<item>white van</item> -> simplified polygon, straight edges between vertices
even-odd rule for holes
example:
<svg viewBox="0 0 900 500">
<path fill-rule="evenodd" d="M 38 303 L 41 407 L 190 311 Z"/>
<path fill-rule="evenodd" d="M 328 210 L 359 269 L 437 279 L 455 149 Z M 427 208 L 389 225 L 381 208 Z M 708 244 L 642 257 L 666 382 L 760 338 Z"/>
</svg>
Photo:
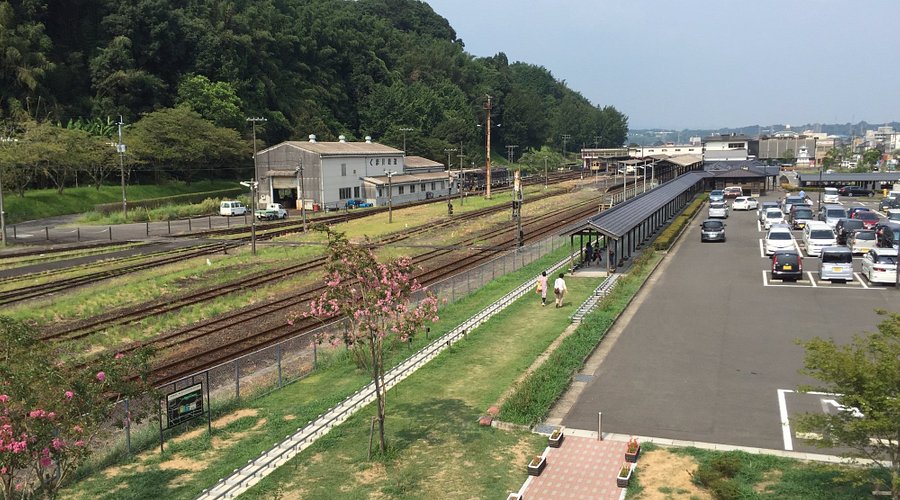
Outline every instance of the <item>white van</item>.
<svg viewBox="0 0 900 500">
<path fill-rule="evenodd" d="M 822 202 L 828 204 L 834 204 L 839 202 L 839 196 L 838 189 L 834 187 L 826 187 L 823 191 L 823 197 Z"/>
<path fill-rule="evenodd" d="M 827 223 L 820 221 L 810 221 L 805 226 L 803 232 L 803 241 L 806 248 L 807 255 L 812 256 L 819 256 L 823 248 L 835 246 L 837 244 L 834 232 Z"/>
<path fill-rule="evenodd" d="M 247 211 L 246 207 L 240 202 L 231 200 L 221 201 L 220 205 L 219 214 L 222 216 L 234 216 L 245 215 Z"/>
</svg>

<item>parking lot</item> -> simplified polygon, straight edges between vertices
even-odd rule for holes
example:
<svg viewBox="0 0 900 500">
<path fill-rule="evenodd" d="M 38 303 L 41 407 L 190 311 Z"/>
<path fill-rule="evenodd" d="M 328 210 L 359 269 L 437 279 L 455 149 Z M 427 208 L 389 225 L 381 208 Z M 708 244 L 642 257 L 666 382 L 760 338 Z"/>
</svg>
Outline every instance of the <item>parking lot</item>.
<svg viewBox="0 0 900 500">
<path fill-rule="evenodd" d="M 790 427 L 790 416 L 805 411 L 835 411 L 832 395 L 795 392 L 799 384 L 813 382 L 798 374 L 805 353 L 795 340 L 823 336 L 845 344 L 856 333 L 875 330 L 880 318 L 874 312 L 875 308 L 898 310 L 900 291 L 891 286 L 869 284 L 859 273 L 859 258 L 854 259 L 854 279 L 846 283 L 830 283 L 817 278 L 818 259 L 804 255 L 804 277 L 796 282 L 783 282 L 771 278 L 771 261 L 760 249 L 765 232 L 758 224 L 756 211 L 731 212 L 726 221 L 726 243 L 701 243 L 697 225 L 707 216 L 704 208 L 633 303 L 634 315 L 620 324 L 621 334 L 596 372 L 579 376 L 591 381 L 562 423 L 571 428 L 596 429 L 598 411 L 603 411 L 603 432 L 610 432 L 768 448 L 823 452 L 803 442 Z M 851 200 L 844 205 L 874 204 Z"/>
</svg>

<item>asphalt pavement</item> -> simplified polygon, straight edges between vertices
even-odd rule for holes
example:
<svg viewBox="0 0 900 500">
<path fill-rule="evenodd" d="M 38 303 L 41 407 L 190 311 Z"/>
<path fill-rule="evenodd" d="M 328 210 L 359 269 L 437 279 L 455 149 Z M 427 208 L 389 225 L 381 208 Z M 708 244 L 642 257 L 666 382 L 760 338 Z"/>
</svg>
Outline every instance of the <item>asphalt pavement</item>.
<svg viewBox="0 0 900 500">
<path fill-rule="evenodd" d="M 799 440 L 786 417 L 811 408 L 829 412 L 829 396 L 789 393 L 810 380 L 798 374 L 805 352 L 795 341 L 819 336 L 847 343 L 855 332 L 874 331 L 880 319 L 873 311 L 878 308 L 897 310 L 900 292 L 892 287 L 865 287 L 855 282 L 847 285 L 785 286 L 762 279 L 771 262 L 760 254 L 760 240 L 765 234 L 757 229 L 756 212 L 732 212 L 727 222 L 727 243 L 700 243 L 699 228 L 691 227 L 666 258 L 653 279 L 631 306 L 633 314 L 624 314 L 619 333 L 596 370 L 579 376 L 588 383 L 562 422 L 566 427 L 597 430 L 597 411 L 603 411 L 603 431 L 617 433 L 775 449 L 817 450 Z M 693 223 L 694 227 L 707 215 L 705 206 Z M 817 259 L 803 258 L 809 269 L 813 269 Z"/>
</svg>

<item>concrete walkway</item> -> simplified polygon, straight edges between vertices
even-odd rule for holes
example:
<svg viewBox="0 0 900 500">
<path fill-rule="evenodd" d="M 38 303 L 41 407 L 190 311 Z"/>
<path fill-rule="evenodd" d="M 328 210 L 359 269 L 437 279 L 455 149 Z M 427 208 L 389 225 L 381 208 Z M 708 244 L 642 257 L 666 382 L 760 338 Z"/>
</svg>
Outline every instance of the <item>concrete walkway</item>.
<svg viewBox="0 0 900 500">
<path fill-rule="evenodd" d="M 547 448 L 544 453 L 547 464 L 540 476 L 530 476 L 519 492 L 522 498 L 535 499 L 588 499 L 617 500 L 624 497 L 626 489 L 617 487 L 616 477 L 624 462 L 624 455 L 627 443 L 615 441 L 600 441 L 595 438 L 583 437 L 567 433 L 560 448 Z"/>
</svg>

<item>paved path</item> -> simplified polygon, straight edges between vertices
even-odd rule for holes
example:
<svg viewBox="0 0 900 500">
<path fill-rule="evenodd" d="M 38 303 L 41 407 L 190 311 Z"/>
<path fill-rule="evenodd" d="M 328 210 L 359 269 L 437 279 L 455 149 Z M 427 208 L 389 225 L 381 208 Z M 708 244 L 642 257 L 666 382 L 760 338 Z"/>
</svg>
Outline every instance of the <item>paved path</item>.
<svg viewBox="0 0 900 500">
<path fill-rule="evenodd" d="M 545 452 L 547 464 L 541 475 L 530 477 L 519 492 L 524 498 L 535 499 L 591 499 L 618 500 L 624 496 L 624 489 L 616 486 L 616 477 L 624 461 L 626 443 L 617 441 L 601 441 L 594 438 L 566 435 L 560 448 L 547 448 Z"/>
</svg>

